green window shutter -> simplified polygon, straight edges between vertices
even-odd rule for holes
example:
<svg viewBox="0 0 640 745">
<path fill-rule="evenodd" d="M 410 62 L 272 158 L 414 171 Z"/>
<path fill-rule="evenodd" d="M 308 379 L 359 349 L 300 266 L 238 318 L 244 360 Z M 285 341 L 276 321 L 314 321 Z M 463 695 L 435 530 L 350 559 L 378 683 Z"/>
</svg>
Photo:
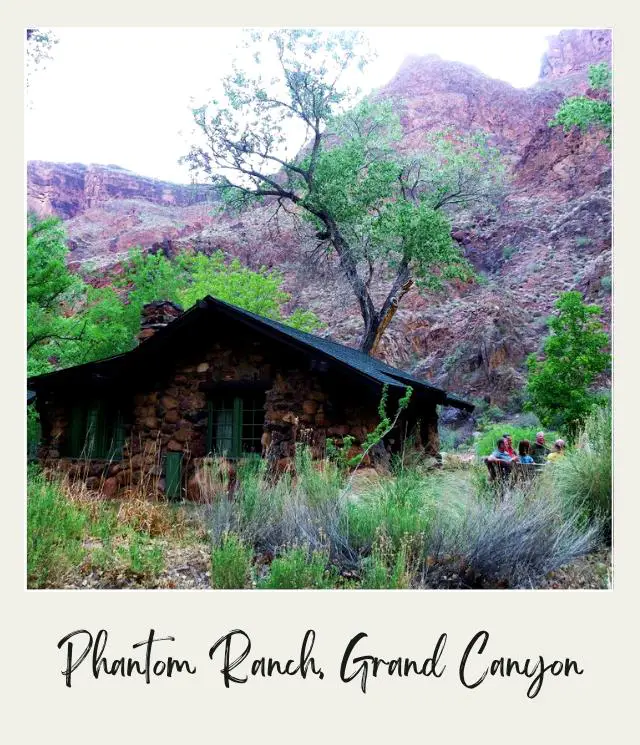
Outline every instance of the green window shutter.
<svg viewBox="0 0 640 745">
<path fill-rule="evenodd" d="M 165 459 L 165 492 L 167 497 L 171 499 L 178 499 L 181 497 L 182 477 L 182 453 L 176 452 L 171 452 L 166 454 Z"/>
<path fill-rule="evenodd" d="M 109 455 L 109 459 L 114 460 L 121 460 L 123 457 L 123 452 L 125 435 L 123 418 L 121 411 L 118 410 L 116 414 L 111 447 Z"/>
<path fill-rule="evenodd" d="M 85 411 L 83 407 L 77 404 L 72 407 L 70 423 L 70 432 L 68 452 L 70 457 L 81 457 L 84 445 L 86 430 L 86 422 Z"/>
<path fill-rule="evenodd" d="M 232 446 L 231 455 L 238 458 L 241 454 L 242 419 L 243 402 L 241 398 L 237 397 L 234 400 L 232 432 Z"/>
<path fill-rule="evenodd" d="M 98 426 L 99 422 L 99 410 L 97 405 L 92 404 L 87 413 L 85 438 L 83 448 L 83 456 L 90 459 L 96 457 L 99 440 Z"/>
<path fill-rule="evenodd" d="M 212 453 L 213 449 L 213 415 L 214 409 L 212 400 L 208 400 L 208 408 L 207 415 L 208 413 L 207 424 L 207 439 L 206 443 L 207 453 L 208 454 Z"/>
<path fill-rule="evenodd" d="M 106 404 L 103 400 L 99 400 L 96 404 L 97 413 L 96 426 L 96 442 L 94 450 L 94 457 L 99 458 L 107 458 L 111 448 L 112 430 L 110 423 Z"/>
</svg>

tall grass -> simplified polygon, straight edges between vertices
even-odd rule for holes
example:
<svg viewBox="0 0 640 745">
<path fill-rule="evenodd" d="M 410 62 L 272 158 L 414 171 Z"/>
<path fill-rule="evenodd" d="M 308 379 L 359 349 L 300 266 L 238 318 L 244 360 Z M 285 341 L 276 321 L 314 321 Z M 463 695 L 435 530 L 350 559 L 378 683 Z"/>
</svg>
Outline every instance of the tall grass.
<svg viewBox="0 0 640 745">
<path fill-rule="evenodd" d="M 563 502 L 552 495 L 534 496 L 514 487 L 499 501 L 478 500 L 468 504 L 457 520 L 448 522 L 443 525 L 435 524 L 427 542 L 426 551 L 431 556 L 458 556 L 460 571 L 466 571 L 473 583 L 502 583 L 511 587 L 527 587 L 550 571 L 564 565 L 589 552 L 596 546 L 601 526 L 594 524 L 586 527 L 581 523 L 578 512 L 568 513 Z"/>
<path fill-rule="evenodd" d="M 207 503 L 193 508 L 206 523 L 210 549 L 211 585 L 216 588 L 246 588 L 359 587 L 368 589 L 449 586 L 453 576 L 458 586 L 489 587 L 530 587 L 543 575 L 570 562 L 596 547 L 610 513 L 611 484 L 610 413 L 598 412 L 589 420 L 577 449 L 547 468 L 530 483 L 503 484 L 499 492 L 487 480 L 486 469 L 478 465 L 433 471 L 418 463 L 398 462 L 394 473 L 368 480 L 354 492 L 346 488 L 346 476 L 331 462 L 313 462 L 307 450 L 298 451 L 295 471 L 274 481 L 261 460 L 238 464 L 236 475 L 224 492 L 219 482 L 204 474 L 200 482 Z M 78 484 L 47 480 L 37 472 L 30 472 L 28 512 L 29 586 L 52 586 L 74 567 L 84 563 L 109 575 L 124 574 L 149 583 L 164 570 L 163 542 L 168 538 L 186 540 L 191 533 L 182 508 L 136 498 L 119 503 L 91 500 Z M 212 462 L 204 465 L 218 474 L 224 464 Z"/>
<path fill-rule="evenodd" d="M 268 576 L 258 583 L 258 588 L 263 589 L 329 589 L 335 586 L 337 575 L 336 569 L 329 564 L 329 558 L 327 554 L 321 551 L 309 552 L 308 548 L 296 547 L 289 549 L 273 560 Z"/>
<path fill-rule="evenodd" d="M 221 548 L 232 533 L 243 546 L 252 546 L 256 554 L 273 558 L 267 576 L 257 580 L 260 587 L 326 586 L 328 565 L 354 578 L 358 587 L 373 589 L 420 586 L 430 581 L 426 565 L 449 563 L 475 586 L 527 587 L 548 572 L 570 562 L 593 549 L 599 540 L 601 520 L 587 524 L 580 519 L 580 512 L 555 493 L 552 468 L 530 484 L 520 484 L 503 489 L 500 494 L 487 482 L 486 469 L 476 466 L 449 472 L 430 472 L 418 467 L 399 467 L 395 475 L 383 476 L 355 495 L 344 492 L 344 478 L 332 464 L 313 463 L 301 453 L 298 460 L 295 478 L 288 475 L 273 483 L 267 476 L 263 466 L 255 464 L 239 477 L 232 499 L 222 499 L 207 507 L 213 547 Z"/>
<path fill-rule="evenodd" d="M 233 534 L 226 534 L 220 543 L 212 549 L 211 560 L 211 584 L 214 589 L 243 589 L 251 584 L 252 574 L 251 568 L 253 553 L 252 547 L 245 545 L 239 537 Z"/>
<path fill-rule="evenodd" d="M 83 555 L 82 540 L 87 522 L 87 515 L 74 504 L 65 498 L 57 484 L 49 482 L 36 467 L 30 467 L 28 477 L 27 510 L 27 582 L 30 587 L 42 587 L 61 579 L 68 570 L 81 561 Z"/>
<path fill-rule="evenodd" d="M 378 531 L 383 532 L 391 542 L 395 550 L 399 550 L 402 542 L 407 536 L 423 536 L 428 530 L 436 511 L 436 505 L 430 482 L 414 470 L 402 470 L 396 476 L 383 479 L 369 493 L 362 495 L 357 502 L 351 502 L 346 505 L 344 529 L 355 549 L 368 551 L 371 547 Z"/>
<path fill-rule="evenodd" d="M 219 499 L 204 508 L 213 546 L 218 546 L 226 535 L 233 533 L 260 552 L 276 553 L 284 547 L 304 544 L 312 550 L 328 551 L 333 559 L 339 554 L 352 554 L 350 546 L 342 530 L 342 517 L 346 500 L 342 492 L 344 479 L 335 465 L 327 461 L 314 463 L 307 451 L 301 451 L 296 458 L 295 476 L 285 474 L 275 482 L 269 475 L 264 462 L 259 461 L 239 470 L 237 483 L 232 499 Z"/>
<path fill-rule="evenodd" d="M 583 520 L 588 523 L 601 521 L 604 525 L 609 539 L 611 534 L 612 496 L 612 415 L 610 403 L 606 406 L 597 408 L 591 413 L 577 439 L 575 448 L 554 464 L 555 488 L 566 502 L 570 510 L 579 512 Z"/>
<path fill-rule="evenodd" d="M 32 588 L 63 586 L 67 582 L 73 584 L 83 572 L 96 570 L 106 576 L 106 580 L 117 577 L 120 584 L 130 580 L 145 582 L 160 575 L 165 565 L 164 544 L 156 539 L 170 535 L 175 538 L 183 537 L 188 530 L 184 512 L 172 509 L 169 505 L 140 498 L 118 503 L 98 499 L 86 490 L 82 482 L 44 474 L 36 467 L 30 467 L 28 473 L 27 512 L 27 585 Z"/>
</svg>

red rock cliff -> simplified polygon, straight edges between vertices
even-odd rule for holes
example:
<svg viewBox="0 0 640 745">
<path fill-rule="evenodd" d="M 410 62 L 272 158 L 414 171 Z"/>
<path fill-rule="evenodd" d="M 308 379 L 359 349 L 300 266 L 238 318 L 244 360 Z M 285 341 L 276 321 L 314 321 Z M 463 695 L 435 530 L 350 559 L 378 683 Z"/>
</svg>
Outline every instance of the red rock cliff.
<svg viewBox="0 0 640 745">
<path fill-rule="evenodd" d="M 29 161 L 27 168 L 27 207 L 41 216 L 55 214 L 64 219 L 70 219 L 90 208 L 102 205 L 112 200 L 123 199 L 141 199 L 155 204 L 185 206 L 207 200 L 211 190 L 203 186 L 179 185 L 141 176 L 116 166 L 51 163 L 40 161 Z"/>
</svg>

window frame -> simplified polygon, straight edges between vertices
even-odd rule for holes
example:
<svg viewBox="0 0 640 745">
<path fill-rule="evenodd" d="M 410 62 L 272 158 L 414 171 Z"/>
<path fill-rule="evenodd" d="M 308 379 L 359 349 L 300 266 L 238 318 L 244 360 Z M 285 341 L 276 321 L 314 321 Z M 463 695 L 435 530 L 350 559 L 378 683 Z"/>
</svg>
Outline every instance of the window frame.
<svg viewBox="0 0 640 745">
<path fill-rule="evenodd" d="M 84 460 L 95 460 L 118 461 L 123 460 L 123 454 L 125 434 L 122 410 L 111 402 L 103 399 L 92 399 L 72 403 L 66 449 L 69 458 Z M 90 440 L 92 431 L 97 434 Z"/>
<path fill-rule="evenodd" d="M 209 398 L 207 402 L 207 438 L 206 445 L 208 453 L 226 457 L 230 459 L 236 459 L 262 453 L 262 435 L 264 431 L 264 403 L 259 407 L 260 392 L 248 389 L 246 391 L 215 395 Z M 229 437 L 219 438 L 230 442 L 230 447 L 226 450 L 220 449 L 217 444 L 214 430 L 215 426 L 214 417 L 215 412 L 231 412 Z M 242 449 L 245 442 L 253 443 L 257 448 L 257 452 L 247 452 Z M 248 412 L 252 413 L 251 422 L 247 423 L 244 416 Z M 262 412 L 261 421 L 256 422 L 255 412 Z M 259 438 L 255 436 L 256 427 L 260 428 Z M 251 434 L 247 437 L 245 433 L 248 429 Z"/>
</svg>

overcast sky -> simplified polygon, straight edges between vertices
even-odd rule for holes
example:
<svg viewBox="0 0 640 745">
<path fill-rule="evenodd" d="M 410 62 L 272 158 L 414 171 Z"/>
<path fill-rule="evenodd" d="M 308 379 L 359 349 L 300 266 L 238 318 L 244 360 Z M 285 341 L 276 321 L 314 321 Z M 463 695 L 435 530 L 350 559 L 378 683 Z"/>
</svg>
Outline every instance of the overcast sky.
<svg viewBox="0 0 640 745">
<path fill-rule="evenodd" d="M 147 176 L 178 182 L 189 182 L 188 171 L 176 161 L 188 151 L 188 134 L 191 129 L 190 100 L 205 102 L 207 89 L 215 90 L 217 82 L 229 69 L 241 32 L 232 28 L 70 28 L 54 30 L 60 42 L 53 49 L 53 59 L 33 76 L 30 88 L 31 107 L 26 114 L 26 158 L 52 161 L 115 164 Z M 473 65 L 488 75 L 506 81 L 519 88 L 536 83 L 547 37 L 560 31 L 556 28 L 415 28 L 405 29 L 365 29 L 379 55 L 366 74 L 366 88 L 379 88 L 391 79 L 408 54 L 434 54 Z"/>
</svg>

